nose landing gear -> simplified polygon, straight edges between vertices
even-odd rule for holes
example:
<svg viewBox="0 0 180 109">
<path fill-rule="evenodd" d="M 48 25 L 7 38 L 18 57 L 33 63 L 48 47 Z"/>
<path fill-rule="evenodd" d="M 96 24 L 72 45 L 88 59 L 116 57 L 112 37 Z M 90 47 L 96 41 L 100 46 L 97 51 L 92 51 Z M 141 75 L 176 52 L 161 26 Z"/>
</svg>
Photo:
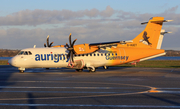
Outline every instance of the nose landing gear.
<svg viewBox="0 0 180 109">
<path fill-rule="evenodd" d="M 25 69 L 26 68 L 18 68 L 18 69 L 20 73 L 24 73 Z"/>
</svg>

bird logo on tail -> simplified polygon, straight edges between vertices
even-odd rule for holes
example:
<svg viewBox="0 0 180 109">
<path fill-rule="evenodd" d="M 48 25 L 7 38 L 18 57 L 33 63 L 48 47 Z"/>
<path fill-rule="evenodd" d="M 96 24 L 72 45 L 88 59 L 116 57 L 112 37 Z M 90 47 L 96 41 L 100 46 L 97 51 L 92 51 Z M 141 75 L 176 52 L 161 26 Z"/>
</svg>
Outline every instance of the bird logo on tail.
<svg viewBox="0 0 180 109">
<path fill-rule="evenodd" d="M 142 39 L 138 42 L 141 42 L 146 45 L 151 45 L 153 44 L 149 42 L 149 38 L 151 37 L 147 37 L 147 32 L 145 31 L 144 30 L 143 39 Z"/>
</svg>

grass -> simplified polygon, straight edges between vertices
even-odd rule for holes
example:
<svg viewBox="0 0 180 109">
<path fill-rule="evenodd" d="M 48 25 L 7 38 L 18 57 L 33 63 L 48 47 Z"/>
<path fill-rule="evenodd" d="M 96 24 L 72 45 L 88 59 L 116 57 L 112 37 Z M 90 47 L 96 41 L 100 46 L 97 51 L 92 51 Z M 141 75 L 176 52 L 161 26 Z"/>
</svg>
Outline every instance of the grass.
<svg viewBox="0 0 180 109">
<path fill-rule="evenodd" d="M 135 65 L 127 64 L 117 65 L 123 67 L 141 67 L 156 68 L 180 68 L 180 60 L 145 60 L 147 61 L 143 61 L 136 64 L 136 66 Z"/>
<path fill-rule="evenodd" d="M 0 65 L 8 65 L 8 60 L 0 60 Z"/>
<path fill-rule="evenodd" d="M 143 61 L 136 64 L 136 66 L 135 65 L 127 64 L 117 65 L 121 67 L 140 67 L 155 68 L 180 68 L 180 60 L 145 60 L 147 61 Z M 8 60 L 0 60 L 0 65 L 8 65 Z"/>
</svg>

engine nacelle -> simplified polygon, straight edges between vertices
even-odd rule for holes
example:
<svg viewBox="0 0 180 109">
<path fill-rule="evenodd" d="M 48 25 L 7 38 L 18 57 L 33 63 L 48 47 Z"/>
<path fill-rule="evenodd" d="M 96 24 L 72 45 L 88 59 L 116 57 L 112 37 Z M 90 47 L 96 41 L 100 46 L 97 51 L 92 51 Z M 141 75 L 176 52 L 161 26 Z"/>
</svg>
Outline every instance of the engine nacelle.
<svg viewBox="0 0 180 109">
<path fill-rule="evenodd" d="M 80 44 L 78 45 L 74 45 L 74 51 L 78 54 L 85 54 L 94 52 L 98 50 L 99 48 L 96 46 L 89 46 L 89 44 Z"/>
<path fill-rule="evenodd" d="M 73 62 L 69 62 L 68 66 L 71 68 L 76 69 L 83 69 L 83 68 L 85 65 L 83 60 L 76 60 Z"/>
</svg>

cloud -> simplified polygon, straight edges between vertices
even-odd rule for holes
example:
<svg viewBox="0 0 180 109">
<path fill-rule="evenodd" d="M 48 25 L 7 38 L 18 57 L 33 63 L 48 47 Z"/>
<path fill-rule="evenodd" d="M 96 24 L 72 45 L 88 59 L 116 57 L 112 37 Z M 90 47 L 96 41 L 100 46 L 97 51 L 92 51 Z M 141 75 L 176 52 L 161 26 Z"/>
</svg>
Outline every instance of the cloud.
<svg viewBox="0 0 180 109">
<path fill-rule="evenodd" d="M 179 24 L 180 14 L 175 13 L 179 6 L 176 6 L 168 9 L 161 13 L 157 14 L 147 13 L 139 14 L 131 12 L 127 12 L 122 10 L 114 10 L 112 7 L 108 6 L 103 10 L 101 11 L 94 8 L 90 10 L 70 11 L 72 10 L 42 10 L 38 9 L 34 10 L 24 10 L 14 13 L 10 15 L 0 17 L 0 39 L 1 37 L 0 43 L 0 47 L 3 48 L 20 49 L 24 48 L 33 47 L 33 45 L 37 45 L 37 47 L 42 47 L 46 40 L 47 35 L 50 35 L 50 41 L 54 41 L 54 45 L 63 45 L 68 42 L 68 37 L 71 32 L 72 34 L 72 38 L 77 40 L 76 44 L 84 43 L 103 42 L 121 40 L 130 40 L 137 36 L 141 31 L 143 31 L 146 25 L 140 25 L 141 21 L 142 22 L 148 21 L 150 17 L 157 16 L 164 16 L 166 20 L 171 19 L 175 21 L 164 24 L 163 29 L 164 27 L 167 31 L 171 31 L 174 33 L 165 35 L 163 46 L 165 48 L 176 48 L 180 45 L 177 41 L 180 39 L 178 36 L 180 33 L 180 29 Z M 26 27 L 31 27 L 30 29 Z M 177 44 L 172 43 L 177 42 Z"/>
<path fill-rule="evenodd" d="M 85 10 L 84 13 L 85 15 L 91 18 L 92 17 L 97 17 L 99 14 L 99 10 L 98 10 L 94 8 L 90 10 Z"/>
<path fill-rule="evenodd" d="M 109 5 L 108 7 L 107 5 L 106 10 L 102 11 L 100 15 L 106 17 L 111 17 L 114 13 L 113 7 L 112 9 Z"/>
<path fill-rule="evenodd" d="M 84 10 L 75 12 L 70 10 L 51 10 L 53 11 L 47 10 L 36 9 L 34 10 L 24 10 L 11 14 L 12 15 L 2 16 L 0 18 L 0 24 L 1 26 L 6 25 L 32 25 L 34 26 L 44 24 L 52 24 L 61 23 L 61 21 L 65 21 L 69 20 L 78 19 L 82 18 L 86 16 L 91 18 L 92 17 L 98 17 L 96 16 L 105 17 L 110 17 L 114 14 L 114 10 L 109 6 L 107 6 L 107 8 L 105 10 L 101 11 L 98 10 L 94 8 L 95 9 L 89 10 Z"/>
<path fill-rule="evenodd" d="M 178 8 L 178 6 L 174 6 L 176 7 L 173 7 L 165 11 L 167 13 L 174 13 Z"/>
</svg>

